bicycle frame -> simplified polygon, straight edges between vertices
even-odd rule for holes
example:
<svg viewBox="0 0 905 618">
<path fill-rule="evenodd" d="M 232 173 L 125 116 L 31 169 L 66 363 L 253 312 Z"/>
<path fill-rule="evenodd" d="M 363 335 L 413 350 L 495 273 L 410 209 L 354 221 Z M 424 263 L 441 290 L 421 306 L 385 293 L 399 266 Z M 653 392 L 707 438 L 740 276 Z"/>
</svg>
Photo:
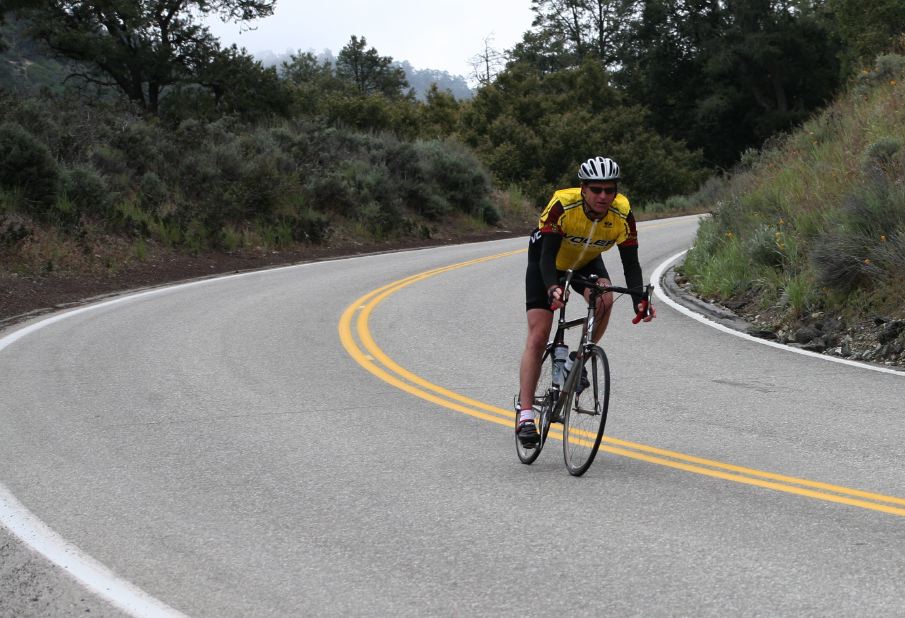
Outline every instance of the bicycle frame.
<svg viewBox="0 0 905 618">
<path fill-rule="evenodd" d="M 587 315 L 583 318 L 578 318 L 571 320 L 566 320 L 565 311 L 571 291 L 570 285 L 576 277 L 573 270 L 568 270 L 565 275 L 563 289 L 563 302 L 560 308 L 556 332 L 547 349 L 552 351 L 553 346 L 563 344 L 566 331 L 577 326 L 583 326 L 573 366 L 582 366 L 589 345 L 595 345 L 590 340 L 596 324 L 596 308 L 599 297 L 608 292 L 631 294 L 632 290 L 622 287 L 608 285 L 604 286 L 598 285 L 598 276 L 592 275 L 588 278 L 578 277 L 582 283 L 586 284 L 590 292 Z M 581 371 L 571 371 L 561 387 L 554 387 L 554 395 L 555 403 L 552 411 L 554 419 L 561 418 L 562 405 L 571 398 L 562 394 L 570 395 L 574 392 L 576 383 L 580 375 Z M 653 285 L 645 285 L 644 290 L 644 299 L 649 300 Z"/>
<path fill-rule="evenodd" d="M 603 435 L 607 414 L 610 389 L 610 371 L 605 351 L 592 340 L 597 323 L 598 302 L 600 297 L 609 292 L 636 294 L 640 291 L 609 285 L 600 285 L 596 274 L 585 278 L 569 270 L 566 275 L 555 334 L 546 346 L 539 373 L 543 375 L 543 383 L 535 387 L 532 408 L 541 439 L 533 446 L 521 442 L 519 435 L 519 417 L 516 417 L 516 447 L 519 458 L 523 464 L 533 464 L 542 450 L 552 423 L 562 423 L 563 458 L 571 475 L 580 476 L 585 473 L 593 461 Z M 554 348 L 565 343 L 566 331 L 576 327 L 582 327 L 577 348 L 568 356 L 571 367 L 562 384 L 552 380 L 546 370 L 548 361 L 554 377 L 561 375 L 561 360 L 554 359 Z M 587 314 L 581 318 L 568 320 L 565 313 L 571 290 L 571 284 L 585 285 L 588 302 Z M 643 288 L 643 303 L 640 311 L 636 309 L 635 323 L 648 315 L 651 285 Z"/>
</svg>

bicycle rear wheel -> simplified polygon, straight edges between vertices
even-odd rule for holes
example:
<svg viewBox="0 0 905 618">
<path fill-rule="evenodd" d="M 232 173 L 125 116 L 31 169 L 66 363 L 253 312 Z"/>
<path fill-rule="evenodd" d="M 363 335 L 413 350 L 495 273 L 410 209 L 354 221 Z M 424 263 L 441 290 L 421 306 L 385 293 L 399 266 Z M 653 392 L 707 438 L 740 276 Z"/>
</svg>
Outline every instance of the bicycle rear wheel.
<svg viewBox="0 0 905 618">
<path fill-rule="evenodd" d="M 540 442 L 533 448 L 529 449 L 524 447 L 516 436 L 515 440 L 517 454 L 521 462 L 525 464 L 531 464 L 537 459 L 546 441 L 549 430 L 552 410 L 555 403 L 555 393 L 552 387 L 552 361 L 549 348 L 543 355 L 541 363 L 541 370 L 534 396 L 534 405 L 532 406 L 534 421 L 540 435 Z M 516 413 L 515 426 L 517 431 L 520 416 Z"/>
<path fill-rule="evenodd" d="M 567 400 L 563 402 L 564 427 L 563 432 L 563 444 L 565 464 L 571 475 L 578 476 L 584 474 L 593 462 L 599 447 L 604 431 L 607 416 L 610 387 L 610 378 L 607 358 L 603 350 L 595 345 L 590 345 L 586 350 L 581 368 L 576 364 L 571 371 L 586 371 L 588 385 L 581 390 L 582 377 L 576 379 L 572 394 L 564 394 Z"/>
</svg>

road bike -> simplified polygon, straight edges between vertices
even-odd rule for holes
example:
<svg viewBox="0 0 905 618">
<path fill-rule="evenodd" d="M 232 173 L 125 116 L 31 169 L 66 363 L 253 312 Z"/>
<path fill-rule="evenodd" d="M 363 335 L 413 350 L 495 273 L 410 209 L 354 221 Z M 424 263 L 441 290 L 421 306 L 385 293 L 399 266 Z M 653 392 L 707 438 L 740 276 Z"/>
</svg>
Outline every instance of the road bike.
<svg viewBox="0 0 905 618">
<path fill-rule="evenodd" d="M 610 375 L 607 357 L 603 349 L 591 341 L 596 321 L 595 310 L 598 299 L 605 293 L 631 294 L 639 291 L 622 287 L 598 284 L 598 276 L 581 277 L 568 270 L 565 275 L 563 304 L 560 308 L 557 328 L 554 335 L 546 347 L 541 362 L 541 371 L 534 397 L 534 421 L 540 435 L 540 442 L 533 448 L 525 448 L 516 436 L 517 455 L 523 464 L 532 464 L 541 453 L 553 423 L 562 423 L 562 439 L 565 464 L 571 475 L 580 476 L 586 472 L 594 460 L 604 433 L 610 394 Z M 587 315 L 582 318 L 566 321 L 565 312 L 571 282 L 585 285 L 590 293 Z M 581 326 L 581 332 L 578 345 L 566 359 L 557 357 L 556 350 L 565 346 L 567 331 Z M 649 310 L 652 285 L 647 285 L 642 289 L 645 312 Z M 636 323 L 647 315 L 643 312 L 632 320 Z M 516 429 L 520 415 L 516 414 Z"/>
</svg>

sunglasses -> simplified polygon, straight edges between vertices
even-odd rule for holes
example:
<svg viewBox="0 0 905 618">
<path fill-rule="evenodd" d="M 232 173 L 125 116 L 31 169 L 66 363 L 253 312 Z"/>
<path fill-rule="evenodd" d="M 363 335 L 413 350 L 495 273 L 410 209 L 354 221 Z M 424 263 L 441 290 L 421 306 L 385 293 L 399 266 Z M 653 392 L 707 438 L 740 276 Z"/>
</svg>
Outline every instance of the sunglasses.
<svg viewBox="0 0 905 618">
<path fill-rule="evenodd" d="M 614 195 L 617 191 L 617 187 L 590 187 L 590 186 L 586 188 L 588 188 L 593 194 L 598 195 L 604 193 L 607 195 Z"/>
</svg>

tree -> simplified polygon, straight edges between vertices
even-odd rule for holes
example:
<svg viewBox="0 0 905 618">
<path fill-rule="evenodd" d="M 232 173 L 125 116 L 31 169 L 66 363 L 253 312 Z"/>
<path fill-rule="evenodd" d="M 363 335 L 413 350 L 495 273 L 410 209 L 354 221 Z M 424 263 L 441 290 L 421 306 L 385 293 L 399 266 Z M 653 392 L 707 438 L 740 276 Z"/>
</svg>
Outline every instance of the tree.
<svg viewBox="0 0 905 618">
<path fill-rule="evenodd" d="M 404 89 L 408 87 L 403 69 L 394 66 L 392 57 L 380 56 L 375 48 L 366 49 L 367 43 L 365 37 L 359 38 L 353 34 L 350 41 L 340 52 L 337 57 L 336 68 L 336 75 L 353 83 L 360 95 L 382 94 L 391 98 L 402 96 Z"/>
<path fill-rule="evenodd" d="M 636 17 L 631 23 L 620 56 L 621 67 L 615 78 L 618 84 L 636 102 L 650 109 L 652 125 L 661 133 L 687 142 L 694 147 L 703 147 L 709 156 L 713 146 L 720 142 L 719 133 L 721 127 L 708 127 L 703 133 L 697 123 L 699 102 L 709 96 L 711 87 L 705 72 L 705 64 L 723 55 L 721 37 L 726 28 L 726 16 L 721 4 L 716 0 L 642 0 Z"/>
<path fill-rule="evenodd" d="M 838 41 L 821 17 L 822 3 L 817 0 L 642 0 L 638 18 L 631 23 L 627 45 L 622 51 L 618 82 L 635 101 L 650 108 L 653 125 L 660 133 L 687 142 L 691 148 L 702 148 L 709 165 L 726 166 L 733 164 L 745 148 L 756 147 L 775 132 L 790 128 L 828 100 L 839 86 Z"/>
<path fill-rule="evenodd" d="M 312 52 L 300 52 L 291 55 L 289 60 L 281 63 L 280 76 L 296 86 L 315 84 L 320 84 L 330 81 L 333 77 L 333 69 L 331 63 L 319 60 Z"/>
<path fill-rule="evenodd" d="M 900 0 L 874 0 L 867 2 L 852 0 L 827 0 L 826 4 L 831 14 L 836 29 L 845 43 L 845 58 L 846 68 L 850 71 L 860 63 L 870 65 L 876 55 L 888 50 L 893 44 L 897 36 L 902 35 L 905 22 L 905 4 Z"/>
<path fill-rule="evenodd" d="M 597 59 L 589 57 L 578 66 L 551 72 L 543 72 L 526 62 L 512 62 L 490 86 L 479 89 L 474 99 L 461 112 L 460 134 L 464 142 L 473 147 L 502 184 L 517 183 L 528 193 L 544 200 L 553 187 L 575 182 L 575 171 L 581 161 L 598 153 L 613 157 L 630 173 L 626 182 L 635 201 L 642 203 L 649 199 L 664 199 L 669 195 L 693 190 L 701 177 L 701 165 L 698 153 L 688 151 L 681 142 L 658 135 L 650 126 L 649 114 L 642 106 L 626 104 L 624 93 L 611 85 L 608 73 Z"/>
<path fill-rule="evenodd" d="M 493 48 L 491 45 L 493 38 L 491 34 L 483 40 L 484 46 L 482 51 L 471 58 L 470 61 L 473 70 L 470 77 L 480 86 L 488 86 L 505 65 L 505 54 Z"/>
<path fill-rule="evenodd" d="M 426 137 L 433 138 L 445 137 L 454 133 L 459 121 L 460 105 L 449 91 L 441 91 L 435 82 L 433 83 L 427 93 L 425 103 L 420 108 L 423 120 L 422 132 Z"/>
<path fill-rule="evenodd" d="M 235 45 L 222 49 L 217 49 L 206 58 L 203 66 L 198 67 L 197 76 L 198 83 L 208 89 L 213 96 L 216 109 L 221 113 L 238 114 L 249 119 L 265 116 L 288 116 L 291 100 L 291 95 L 284 82 L 279 79 L 275 68 L 266 68 L 244 50 Z"/>
<path fill-rule="evenodd" d="M 717 158 L 723 162 L 728 161 L 747 147 L 758 146 L 776 132 L 786 130 L 805 119 L 812 111 L 825 104 L 834 94 L 839 84 L 838 41 L 816 17 L 808 2 L 792 3 L 785 0 L 736 0 L 726 5 L 726 24 L 718 43 L 711 46 L 719 51 L 710 55 L 703 68 L 708 83 L 707 90 L 699 95 L 697 119 L 702 128 L 735 127 L 730 131 L 725 130 L 717 148 Z"/>
<path fill-rule="evenodd" d="M 276 0 L 102 0 L 94 2 L 71 0 L 50 0 L 42 2 L 10 0 L 15 14 L 29 19 L 31 35 L 43 41 L 60 56 L 83 63 L 85 70 L 77 75 L 90 82 L 117 88 L 131 100 L 150 113 L 157 114 L 161 95 L 165 89 L 176 84 L 198 83 L 198 72 L 210 62 L 211 55 L 220 52 L 216 39 L 199 20 L 203 15 L 216 14 L 225 20 L 244 21 L 271 15 Z"/>
<path fill-rule="evenodd" d="M 532 11 L 536 14 L 532 25 L 539 35 L 571 56 L 573 66 L 581 63 L 586 56 L 593 56 L 608 67 L 614 67 L 618 61 L 620 43 L 627 24 L 634 8 L 637 3 L 632 0 L 532 0 Z"/>
</svg>

